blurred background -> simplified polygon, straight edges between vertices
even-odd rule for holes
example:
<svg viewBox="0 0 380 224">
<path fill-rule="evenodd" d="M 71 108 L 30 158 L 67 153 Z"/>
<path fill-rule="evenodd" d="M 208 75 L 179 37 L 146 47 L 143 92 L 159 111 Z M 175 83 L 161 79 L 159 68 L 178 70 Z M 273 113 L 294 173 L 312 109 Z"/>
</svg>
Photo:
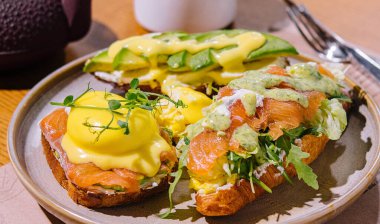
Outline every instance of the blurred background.
<svg viewBox="0 0 380 224">
<path fill-rule="evenodd" d="M 84 55 L 106 47 L 115 40 L 124 38 L 134 35 L 150 32 L 139 24 L 135 17 L 133 0 L 114 0 L 110 1 L 98 0 L 84 0 L 80 1 L 66 0 L 62 2 L 74 2 L 63 8 L 67 16 L 78 13 L 77 19 L 82 21 L 75 21 L 75 15 L 67 20 L 76 26 L 72 40 L 82 39 L 69 43 L 64 50 L 57 50 L 46 57 L 34 56 L 37 62 L 33 62 L 26 66 L 20 63 L 10 69 L 4 70 L 0 64 L 0 89 L 28 89 L 45 76 L 67 62 Z M 191 14 L 181 18 L 194 21 L 194 17 L 201 17 L 196 21 L 202 29 L 197 31 L 203 31 L 208 27 L 212 27 L 212 20 L 232 20 L 226 28 L 242 28 L 273 32 L 294 42 L 292 36 L 299 34 L 290 30 L 293 26 L 288 19 L 284 4 L 281 0 L 209 0 L 200 2 L 199 7 L 209 13 L 204 16 L 200 10 L 193 7 Z M 355 0 L 331 0 L 327 1 L 297 0 L 295 2 L 304 4 L 317 19 L 348 41 L 368 51 L 374 55 L 380 51 L 380 46 L 379 42 L 380 34 L 377 29 L 380 22 L 380 15 L 378 11 L 380 7 L 380 1 L 376 0 L 359 1 Z M 161 1 L 155 0 L 137 0 L 140 19 L 145 12 L 145 23 L 145 27 L 149 21 L 149 16 L 157 21 L 166 24 L 179 18 L 178 12 L 183 10 L 184 4 L 173 4 L 179 0 L 165 0 Z M 62 26 L 49 34 L 43 43 L 53 42 L 66 34 L 62 29 L 67 29 Z M 1 8 L 6 9 L 6 3 L 13 5 L 12 0 L 1 0 L 0 5 L 0 16 L 7 16 Z M 0 48 L 0 61 L 7 64 L 6 60 L 10 56 L 1 58 L 3 53 Z M 233 16 L 229 14 L 234 6 L 235 1 L 236 12 Z M 43 17 L 53 20 L 54 16 L 47 15 Z M 91 15 L 82 15 L 91 12 L 93 21 L 89 21 Z M 62 43 L 51 45 L 63 48 Z M 56 0 L 43 0 L 49 2 L 60 2 Z M 8 32 L 0 27 L 0 33 Z M 223 9 L 223 4 L 230 8 Z M 63 43 L 72 41 L 65 39 Z M 218 12 L 223 15 L 218 17 Z M 35 19 L 35 23 L 41 22 Z M 33 0 L 24 0 L 28 2 Z"/>
</svg>

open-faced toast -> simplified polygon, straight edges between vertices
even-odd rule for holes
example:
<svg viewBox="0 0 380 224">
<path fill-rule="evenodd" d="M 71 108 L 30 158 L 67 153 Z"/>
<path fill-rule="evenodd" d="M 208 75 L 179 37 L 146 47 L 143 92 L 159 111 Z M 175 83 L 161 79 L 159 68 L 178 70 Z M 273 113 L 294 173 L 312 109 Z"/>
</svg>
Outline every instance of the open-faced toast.
<svg viewBox="0 0 380 224">
<path fill-rule="evenodd" d="M 42 144 L 47 161 L 57 181 L 67 190 L 69 195 L 75 202 L 88 207 L 109 207 L 139 201 L 161 191 L 166 189 L 171 178 L 170 174 L 175 168 L 177 160 L 175 150 L 171 143 L 171 139 L 166 131 L 160 128 L 149 111 L 137 109 L 131 113 L 128 126 L 115 127 L 116 123 L 112 123 L 107 121 L 107 116 L 113 120 L 115 116 L 123 116 L 123 110 L 97 110 L 92 107 L 99 102 L 106 104 L 120 98 L 120 96 L 113 96 L 110 92 L 107 96 L 108 102 L 104 96 L 104 92 L 96 92 L 90 91 L 73 101 L 74 108 L 69 112 L 64 109 L 57 109 L 42 119 L 40 125 L 42 133 Z M 108 123 L 108 127 L 89 126 L 90 122 L 102 122 L 104 118 Z M 130 132 L 127 136 L 125 132 L 127 127 Z M 144 125 L 150 130 L 143 130 Z M 85 158 L 85 162 L 77 161 Z M 87 122 L 85 127 L 81 122 Z"/>
<path fill-rule="evenodd" d="M 137 193 L 119 192 L 106 193 L 99 191 L 93 191 L 86 189 L 80 188 L 67 179 L 65 172 L 54 154 L 54 150 L 50 146 L 49 142 L 45 138 L 42 134 L 41 138 L 42 144 L 47 161 L 54 176 L 60 185 L 67 190 L 68 194 L 72 199 L 75 202 L 84 206 L 94 208 L 105 207 L 109 207 L 136 202 L 143 200 L 155 194 L 163 191 L 168 188 L 168 176 L 164 177 L 156 187 L 147 189 L 141 189 L 141 191 Z"/>
</svg>

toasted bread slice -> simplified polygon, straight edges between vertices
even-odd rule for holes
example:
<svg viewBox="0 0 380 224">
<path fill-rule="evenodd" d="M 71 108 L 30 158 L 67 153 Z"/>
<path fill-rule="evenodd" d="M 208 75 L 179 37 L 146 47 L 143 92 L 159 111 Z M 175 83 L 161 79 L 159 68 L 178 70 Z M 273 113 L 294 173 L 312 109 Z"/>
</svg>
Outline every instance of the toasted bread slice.
<svg viewBox="0 0 380 224">
<path fill-rule="evenodd" d="M 230 215 L 235 213 L 247 204 L 253 201 L 265 192 L 261 187 L 254 185 L 254 191 L 251 190 L 249 181 L 243 179 L 229 189 L 219 190 L 210 194 L 201 194 L 197 193 L 196 198 L 196 209 L 202 214 L 206 216 L 223 216 Z M 309 153 L 309 157 L 302 160 L 306 165 L 314 161 L 324 149 L 327 142 L 328 142 L 328 138 L 325 136 L 318 137 L 313 135 L 305 135 L 299 145 L 303 151 Z M 261 176 L 260 180 L 266 184 L 271 189 L 279 185 L 284 182 L 284 178 L 282 175 L 278 175 L 279 171 L 272 165 L 267 167 L 266 173 Z M 291 176 L 297 175 L 293 165 L 291 164 L 285 168 L 288 175 Z"/>
<path fill-rule="evenodd" d="M 46 139 L 42 133 L 42 137 L 41 135 L 43 149 L 48 163 L 55 177 L 59 184 L 67 190 L 68 194 L 72 199 L 75 202 L 84 206 L 94 208 L 109 207 L 136 202 L 140 201 L 162 191 L 166 190 L 169 186 L 168 181 L 169 175 L 164 177 L 157 186 L 152 188 L 146 189 L 141 189 L 141 191 L 137 193 L 119 192 L 115 192 L 111 194 L 100 192 L 95 192 L 84 189 L 78 187 L 69 180 L 67 178 L 64 171 L 59 162 L 54 155 L 54 152 L 49 143 Z"/>
</svg>

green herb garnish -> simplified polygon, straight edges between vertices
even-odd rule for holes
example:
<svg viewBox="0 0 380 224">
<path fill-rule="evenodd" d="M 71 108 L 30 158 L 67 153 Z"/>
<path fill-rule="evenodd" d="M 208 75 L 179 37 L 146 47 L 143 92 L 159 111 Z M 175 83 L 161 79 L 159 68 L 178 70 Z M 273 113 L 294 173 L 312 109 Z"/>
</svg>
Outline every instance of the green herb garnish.
<svg viewBox="0 0 380 224">
<path fill-rule="evenodd" d="M 272 193 L 272 190 L 266 185 L 261 181 L 253 175 L 253 163 L 251 159 L 250 167 L 249 178 L 252 192 L 254 192 L 254 188 L 253 183 L 257 184 L 258 185 L 262 188 L 269 193 Z"/>
<path fill-rule="evenodd" d="M 160 104 L 159 100 L 164 99 L 173 104 L 178 108 L 179 107 L 185 108 L 186 106 L 181 100 L 175 101 L 164 95 L 155 93 L 142 91 L 138 88 L 139 84 L 139 80 L 135 77 L 130 84 L 130 89 L 126 93 L 123 100 L 116 100 L 112 99 L 110 100 L 106 99 L 111 95 L 105 91 L 104 99 L 108 101 L 108 107 L 85 106 L 76 104 L 77 101 L 83 96 L 90 91 L 94 91 L 94 89 L 90 87 L 90 82 L 88 85 L 86 90 L 76 98 L 72 95 L 67 96 L 62 103 L 60 102 L 50 102 L 51 105 L 68 107 L 73 108 L 78 108 L 100 110 L 104 110 L 109 111 L 112 115 L 111 120 L 105 125 L 94 125 L 89 122 L 88 119 L 83 123 L 84 126 L 89 127 L 91 132 L 97 135 L 95 141 L 98 141 L 100 136 L 106 130 L 119 130 L 123 129 L 125 135 L 130 134 L 129 124 L 129 120 L 131 113 L 133 109 L 140 108 L 145 110 L 152 111 L 156 109 Z M 115 118 L 115 114 L 123 116 L 125 119 L 117 121 L 118 127 L 110 127 Z M 122 108 L 127 109 L 127 113 L 119 112 Z M 101 129 L 98 131 L 92 131 L 93 128 Z"/>
<path fill-rule="evenodd" d="M 264 133 L 259 136 L 260 142 L 259 140 L 262 149 L 265 149 L 265 156 L 267 161 L 275 166 L 280 172 L 282 176 L 286 179 L 288 183 L 293 184 L 293 183 L 290 178 L 286 172 L 285 167 L 283 162 L 283 158 L 280 158 L 280 154 L 283 150 L 287 155 L 288 151 L 286 148 L 287 145 L 290 144 L 290 141 L 295 141 L 289 138 L 283 139 L 281 139 L 282 135 L 278 140 L 274 141 L 272 139 L 268 133 Z M 280 166 L 283 169 L 279 170 Z M 285 135 L 285 131 L 284 133 L 283 137 Z M 280 143 L 276 142 L 280 141 Z"/>
<path fill-rule="evenodd" d="M 184 144 L 181 148 L 180 146 L 181 151 L 181 155 L 179 159 L 178 166 L 178 170 L 174 173 L 170 174 L 174 177 L 174 181 L 170 183 L 169 182 L 170 186 L 168 191 L 170 207 L 169 208 L 166 212 L 160 214 L 159 216 L 162 218 L 167 218 L 172 212 L 173 206 L 172 195 L 174 192 L 176 186 L 181 178 L 183 172 L 183 168 L 187 165 L 187 156 L 189 148 L 190 141 L 189 140 L 187 137 L 184 137 L 185 146 Z"/>
<path fill-rule="evenodd" d="M 271 189 L 264 183 L 260 180 L 254 176 L 254 170 L 258 165 L 256 161 L 254 156 L 251 156 L 247 158 L 245 158 L 235 153 L 230 151 L 226 158 L 228 158 L 230 167 L 231 173 L 236 173 L 241 178 L 242 178 L 246 179 L 250 181 L 251 187 L 252 192 L 254 192 L 254 188 L 253 183 L 257 184 L 269 193 L 272 193 Z"/>
<path fill-rule="evenodd" d="M 311 128 L 307 128 L 306 126 L 302 125 L 298 127 L 293 129 L 287 130 L 283 129 L 283 135 L 278 138 L 275 142 L 275 145 L 280 148 L 286 151 L 287 155 L 288 154 L 290 149 L 291 149 L 291 145 L 296 139 L 300 139 L 301 138 L 305 135 L 310 134 L 318 136 L 322 133 L 321 132 L 318 128 L 313 127 Z"/>
<path fill-rule="evenodd" d="M 302 162 L 302 159 L 307 158 L 309 157 L 309 153 L 303 152 L 300 147 L 297 146 L 293 144 L 292 143 L 286 162 L 288 166 L 290 162 L 291 163 L 293 164 L 296 170 L 299 179 L 303 179 L 304 182 L 309 186 L 316 190 L 319 189 L 318 181 L 317 180 L 317 176 L 313 171 L 311 167 L 307 165 Z"/>
</svg>

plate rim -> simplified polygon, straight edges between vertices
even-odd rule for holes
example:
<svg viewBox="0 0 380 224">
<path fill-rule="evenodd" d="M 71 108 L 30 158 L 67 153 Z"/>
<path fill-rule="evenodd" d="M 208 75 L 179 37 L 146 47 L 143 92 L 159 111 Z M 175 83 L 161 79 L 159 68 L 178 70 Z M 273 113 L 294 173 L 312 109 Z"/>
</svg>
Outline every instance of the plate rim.
<svg viewBox="0 0 380 224">
<path fill-rule="evenodd" d="M 19 126 L 23 119 L 19 114 L 25 114 L 25 110 L 29 107 L 35 96 L 43 89 L 49 88 L 49 83 L 54 82 L 57 78 L 62 76 L 67 71 L 77 67 L 85 63 L 85 61 L 100 51 L 95 52 L 85 55 L 66 64 L 51 73 L 35 85 L 25 96 L 19 104 L 13 114 L 7 130 L 7 147 L 10 160 L 18 178 L 27 190 L 42 206 L 54 215 L 61 219 L 66 220 L 68 219 L 72 221 L 81 222 L 93 223 L 95 222 L 76 213 L 57 202 L 52 201 L 49 196 L 40 191 L 39 188 L 21 164 L 21 160 L 16 154 L 15 136 L 17 135 L 15 127 Z M 380 143 L 379 141 L 376 150 L 377 156 L 363 179 L 356 183 L 354 187 L 343 196 L 321 208 L 317 209 L 309 214 L 302 215 L 288 221 L 290 223 L 318 221 L 329 219 L 338 214 L 359 198 L 359 197 L 371 183 L 376 176 L 380 168 Z M 363 90 L 352 80 L 348 77 L 345 77 L 345 81 L 351 89 L 357 85 L 360 89 L 361 93 L 366 102 L 371 114 L 374 118 L 377 127 L 380 127 L 380 109 L 372 97 Z M 319 61 L 318 59 L 305 55 L 301 55 L 294 57 L 300 59 L 305 60 Z M 380 139 L 380 129 L 378 129 L 378 139 Z"/>
</svg>

